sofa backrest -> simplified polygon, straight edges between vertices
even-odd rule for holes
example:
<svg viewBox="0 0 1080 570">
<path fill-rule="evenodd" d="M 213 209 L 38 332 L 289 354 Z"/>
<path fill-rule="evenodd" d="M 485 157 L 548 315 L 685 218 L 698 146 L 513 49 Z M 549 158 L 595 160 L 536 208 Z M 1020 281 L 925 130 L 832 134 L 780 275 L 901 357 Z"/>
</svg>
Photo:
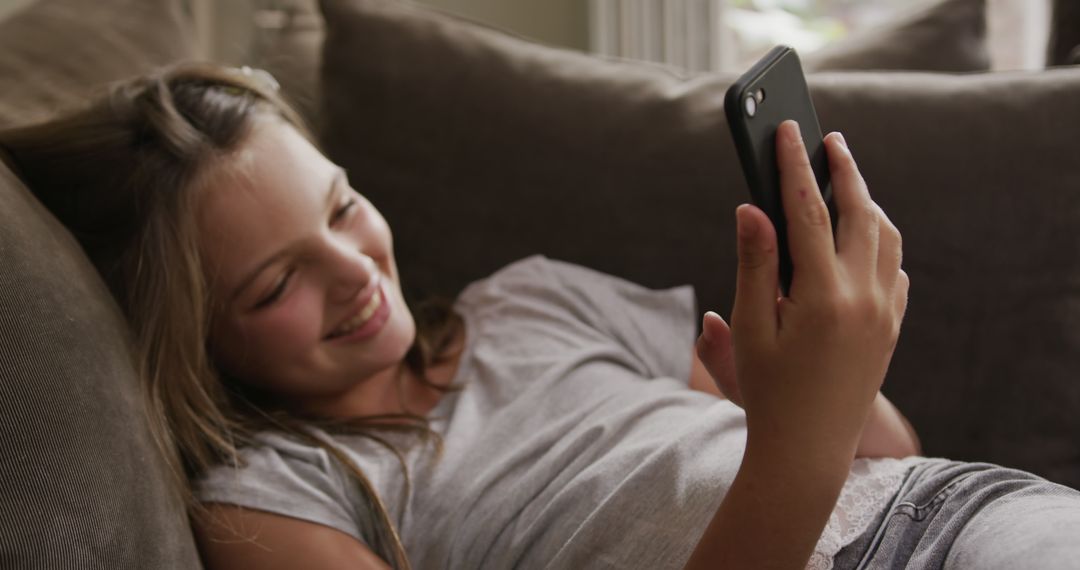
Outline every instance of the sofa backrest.
<svg viewBox="0 0 1080 570">
<path fill-rule="evenodd" d="M 535 44 L 409 3 L 390 0 L 322 0 L 328 27 L 322 70 L 323 145 L 391 224 L 405 295 L 455 294 L 464 284 L 533 252 L 585 265 L 653 287 L 694 284 L 700 309 L 729 313 L 735 285 L 734 208 L 749 198 L 721 107 L 730 74 L 680 75 L 662 67 L 601 59 Z M 904 234 L 904 265 L 912 281 L 907 318 L 884 390 L 914 422 L 929 454 L 1016 466 L 1073 486 L 1080 486 L 1080 419 L 1074 403 L 1080 400 L 1080 338 L 1076 283 L 1080 282 L 1080 162 L 1075 160 L 1080 112 L 1080 68 L 1031 73 L 950 74 L 895 72 L 812 73 L 808 79 L 823 129 L 843 131 L 876 199 Z"/>
</svg>

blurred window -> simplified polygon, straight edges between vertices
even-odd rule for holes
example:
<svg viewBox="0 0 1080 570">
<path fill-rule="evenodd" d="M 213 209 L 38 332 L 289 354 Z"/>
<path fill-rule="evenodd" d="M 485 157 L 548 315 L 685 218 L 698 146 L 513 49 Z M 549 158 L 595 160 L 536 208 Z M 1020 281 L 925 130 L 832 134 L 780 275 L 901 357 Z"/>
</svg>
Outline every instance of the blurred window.
<svg viewBox="0 0 1080 570">
<path fill-rule="evenodd" d="M 776 44 L 789 45 L 805 55 L 829 43 L 843 38 L 855 31 L 880 24 L 896 14 L 899 9 L 909 4 L 911 0 L 726 0 L 723 15 L 723 37 L 727 55 L 723 66 L 741 70 L 754 61 Z"/>
</svg>

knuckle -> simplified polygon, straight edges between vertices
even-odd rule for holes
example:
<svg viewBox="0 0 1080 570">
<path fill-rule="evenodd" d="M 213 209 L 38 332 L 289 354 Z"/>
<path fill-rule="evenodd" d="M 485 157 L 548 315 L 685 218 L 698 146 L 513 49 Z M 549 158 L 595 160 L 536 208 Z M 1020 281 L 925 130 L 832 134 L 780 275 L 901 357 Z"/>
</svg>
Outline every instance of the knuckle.
<svg viewBox="0 0 1080 570">
<path fill-rule="evenodd" d="M 889 332 L 894 345 L 900 334 L 904 313 L 904 307 L 906 307 L 906 301 L 902 306 L 899 312 L 893 312 L 892 315 L 890 331 Z"/>
<path fill-rule="evenodd" d="M 867 227 L 870 232 L 880 232 L 880 222 L 881 220 L 877 212 L 877 210 L 871 202 L 862 206 L 859 210 L 858 215 L 866 221 Z"/>
<path fill-rule="evenodd" d="M 874 286 L 864 289 L 854 287 L 846 291 L 841 290 L 831 295 L 826 295 L 818 299 L 814 306 L 814 326 L 822 335 L 839 335 L 849 339 L 853 335 L 870 342 L 874 346 L 887 351 L 893 350 L 897 344 L 906 307 L 908 277 L 900 270 L 897 286 L 893 288 Z"/>
<path fill-rule="evenodd" d="M 876 210 L 876 217 L 878 218 L 880 227 L 882 232 L 886 233 L 897 241 L 902 237 L 898 229 L 881 208 L 876 204 L 873 205 Z"/>
<path fill-rule="evenodd" d="M 893 253 L 893 257 L 892 262 L 893 262 L 893 266 L 898 268 L 902 265 L 903 259 L 902 248 L 897 247 Z"/>
<path fill-rule="evenodd" d="M 824 330 L 834 330 L 843 327 L 845 320 L 845 316 L 849 311 L 848 304 L 848 300 L 838 295 L 834 296 L 825 296 L 819 299 L 815 304 L 813 309 L 814 315 L 814 320 L 817 326 Z"/>
<path fill-rule="evenodd" d="M 739 239 L 737 242 L 737 249 L 738 267 L 746 269 L 755 269 L 767 267 L 773 264 L 776 253 L 776 243 L 766 243 L 760 240 L 749 240 Z"/>
<path fill-rule="evenodd" d="M 886 345 L 887 350 L 891 352 L 895 350 L 900 336 L 901 328 L 901 323 L 899 319 L 896 319 L 895 325 L 888 338 L 887 347 Z"/>
<path fill-rule="evenodd" d="M 803 170 L 809 170 L 811 165 L 807 151 L 804 146 L 801 144 L 797 146 L 785 146 L 784 151 L 781 155 L 778 166 L 782 169 L 789 170 L 793 175 Z"/>
<path fill-rule="evenodd" d="M 876 209 L 882 231 L 888 234 L 892 238 L 899 243 L 902 236 L 898 228 L 891 220 L 884 211 L 878 204 L 874 203 L 874 208 Z"/>
<path fill-rule="evenodd" d="M 855 293 L 833 300 L 831 311 L 836 322 L 851 327 L 856 330 L 862 330 L 878 338 L 889 337 L 894 326 L 895 317 L 893 304 L 883 291 L 872 290 Z"/>
<path fill-rule="evenodd" d="M 800 151 L 791 153 L 790 164 L 801 171 L 811 169 L 811 163 L 808 155 L 805 149 L 800 149 Z"/>
<path fill-rule="evenodd" d="M 750 247 L 740 246 L 738 253 L 738 264 L 739 268 L 752 270 L 761 268 L 766 266 L 768 262 L 768 256 L 761 252 Z"/>
<path fill-rule="evenodd" d="M 906 309 L 907 302 L 910 290 L 910 277 L 902 270 L 900 270 L 897 277 L 897 281 L 894 289 L 894 293 L 903 308 Z"/>
<path fill-rule="evenodd" d="M 868 294 L 861 297 L 857 302 L 853 303 L 853 308 L 856 312 L 862 325 L 874 329 L 885 329 L 889 327 L 892 315 L 891 304 L 886 304 L 875 294 Z"/>
<path fill-rule="evenodd" d="M 840 153 L 839 160 L 836 161 L 835 166 L 841 176 L 849 177 L 857 181 L 861 181 L 862 177 L 860 173 L 857 165 L 853 158 L 850 154 Z"/>
<path fill-rule="evenodd" d="M 887 307 L 883 305 L 876 314 L 874 322 L 870 325 L 870 329 L 874 335 L 887 345 L 893 347 L 899 335 L 900 319 L 895 313 L 892 303 L 888 303 Z"/>
<path fill-rule="evenodd" d="M 881 241 L 881 263 L 887 264 L 882 266 L 892 271 L 899 271 L 902 264 L 903 258 L 902 238 L 898 235 L 890 232 Z M 896 278 L 895 274 L 886 277 L 891 279 Z"/>
<path fill-rule="evenodd" d="M 898 252 L 902 252 L 903 248 L 903 236 L 899 231 L 893 224 L 889 223 L 888 225 L 890 233 L 893 238 L 895 242 L 895 246 Z"/>
<path fill-rule="evenodd" d="M 819 199 L 812 199 L 803 213 L 803 218 L 806 224 L 813 227 L 822 226 L 830 226 L 830 217 L 828 209 L 823 200 Z"/>
</svg>

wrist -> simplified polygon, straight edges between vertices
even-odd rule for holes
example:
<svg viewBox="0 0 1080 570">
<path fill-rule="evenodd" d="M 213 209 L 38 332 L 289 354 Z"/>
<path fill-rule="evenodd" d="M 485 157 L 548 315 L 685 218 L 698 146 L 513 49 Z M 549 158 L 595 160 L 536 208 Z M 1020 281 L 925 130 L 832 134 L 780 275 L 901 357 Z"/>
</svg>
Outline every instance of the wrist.
<svg viewBox="0 0 1080 570">
<path fill-rule="evenodd" d="M 782 465 L 789 468 L 788 474 L 796 472 L 823 479 L 846 478 L 856 454 L 860 433 L 854 428 L 833 429 L 829 426 L 806 427 L 801 429 L 788 428 L 748 423 L 747 444 L 743 463 L 760 467 L 767 464 L 773 468 Z"/>
<path fill-rule="evenodd" d="M 800 413 L 783 416 L 777 421 L 776 417 L 764 414 L 760 416 L 747 411 L 747 446 L 757 451 L 771 454 L 804 458 L 809 456 L 818 457 L 825 461 L 845 461 L 849 463 L 854 458 L 864 430 L 869 411 L 861 415 L 816 413 L 812 406 L 801 408 Z"/>
</svg>

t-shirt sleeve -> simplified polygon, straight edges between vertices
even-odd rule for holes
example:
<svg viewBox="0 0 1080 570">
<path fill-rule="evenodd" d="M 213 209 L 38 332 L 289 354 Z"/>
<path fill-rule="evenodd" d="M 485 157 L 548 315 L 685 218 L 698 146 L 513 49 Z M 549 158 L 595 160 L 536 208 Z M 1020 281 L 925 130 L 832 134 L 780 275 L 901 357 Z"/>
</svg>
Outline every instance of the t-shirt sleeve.
<svg viewBox="0 0 1080 570">
<path fill-rule="evenodd" d="M 258 435 L 259 445 L 242 448 L 240 454 L 243 466 L 221 465 L 212 468 L 195 481 L 194 490 L 197 500 L 206 503 L 213 502 L 226 503 L 291 517 L 328 526 L 343 532 L 369 545 L 373 519 L 360 509 L 359 493 L 346 474 L 334 461 L 325 450 L 301 444 L 279 435 L 263 433 Z"/>
<path fill-rule="evenodd" d="M 546 319 L 563 319 L 562 325 L 568 327 L 585 327 L 597 335 L 615 343 L 627 352 L 639 365 L 643 373 L 651 377 L 669 377 L 688 383 L 692 366 L 692 351 L 697 333 L 696 299 L 692 285 L 684 285 L 666 289 L 651 289 L 630 281 L 576 264 L 535 255 L 514 263 L 464 291 L 465 302 L 479 303 L 497 301 L 499 297 L 517 297 L 517 304 L 542 303 Z M 527 313 L 539 313 L 542 309 L 538 308 Z"/>
</svg>

